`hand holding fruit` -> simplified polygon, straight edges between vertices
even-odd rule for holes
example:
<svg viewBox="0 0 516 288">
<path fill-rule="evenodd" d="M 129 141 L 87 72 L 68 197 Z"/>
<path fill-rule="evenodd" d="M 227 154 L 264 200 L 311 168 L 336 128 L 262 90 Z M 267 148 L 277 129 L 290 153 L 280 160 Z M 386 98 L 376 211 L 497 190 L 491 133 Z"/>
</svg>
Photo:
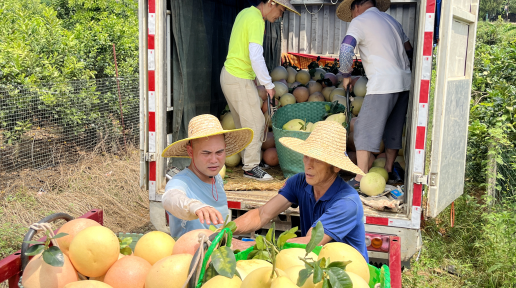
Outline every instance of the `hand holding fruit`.
<svg viewBox="0 0 516 288">
<path fill-rule="evenodd" d="M 345 90 L 348 88 L 348 84 L 349 86 L 351 82 L 351 77 L 346 77 L 348 78 L 343 78 L 343 80 L 342 85 Z M 350 91 L 352 87 L 349 87 L 350 89 Z"/>
<path fill-rule="evenodd" d="M 267 93 L 269 96 L 269 98 L 273 99 L 275 95 L 275 90 L 273 89 L 266 89 Z"/>
<path fill-rule="evenodd" d="M 223 224 L 224 222 L 223 218 L 220 212 L 216 209 L 210 206 L 206 206 L 198 209 L 194 213 L 199 217 L 199 221 L 203 224 L 204 224 L 205 219 L 207 224 L 212 224 L 214 225 Z"/>
</svg>

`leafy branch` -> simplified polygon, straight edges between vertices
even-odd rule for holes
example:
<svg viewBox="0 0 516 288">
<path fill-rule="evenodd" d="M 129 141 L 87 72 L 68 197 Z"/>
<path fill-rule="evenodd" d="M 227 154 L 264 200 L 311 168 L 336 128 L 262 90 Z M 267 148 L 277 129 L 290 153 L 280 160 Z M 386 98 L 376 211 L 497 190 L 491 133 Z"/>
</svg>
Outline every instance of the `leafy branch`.
<svg viewBox="0 0 516 288">
<path fill-rule="evenodd" d="M 46 237 L 46 241 L 24 241 L 24 243 L 35 244 L 27 249 L 24 255 L 30 256 L 34 256 L 42 253 L 43 260 L 48 264 L 55 267 L 63 267 L 64 263 L 64 255 L 58 246 L 54 246 L 50 247 L 51 241 L 55 239 L 61 238 L 68 235 L 67 233 L 59 233 L 53 237 L 51 237 L 50 232 L 45 230 Z"/>
<path fill-rule="evenodd" d="M 120 253 L 124 255 L 131 255 L 133 252 L 131 248 L 129 246 L 132 242 L 133 239 L 130 237 L 123 238 L 123 239 L 119 237 L 118 239 L 119 241 L 120 249 Z"/>
</svg>

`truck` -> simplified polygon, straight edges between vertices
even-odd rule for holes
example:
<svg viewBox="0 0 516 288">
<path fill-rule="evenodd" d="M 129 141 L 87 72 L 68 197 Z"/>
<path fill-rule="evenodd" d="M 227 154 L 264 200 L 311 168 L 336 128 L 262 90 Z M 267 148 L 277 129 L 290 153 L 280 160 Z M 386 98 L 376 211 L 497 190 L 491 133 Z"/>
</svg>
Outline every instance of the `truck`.
<svg viewBox="0 0 516 288">
<path fill-rule="evenodd" d="M 479 0 L 442 1 L 438 46 L 434 47 L 434 28 L 436 13 L 436 0 L 392 0 L 388 13 L 401 23 L 414 48 L 409 108 L 406 116 L 404 206 L 401 212 L 393 213 L 373 210 L 364 205 L 364 219 L 369 257 L 381 261 L 388 258 L 385 248 L 389 246 L 389 236 L 399 237 L 401 244 L 401 260 L 404 266 L 409 266 L 410 259 L 421 250 L 421 222 L 426 217 L 436 217 L 463 193 L 471 86 Z M 208 113 L 217 115 L 226 104 L 220 87 L 219 76 L 225 59 L 234 18 L 240 10 L 251 5 L 256 5 L 258 1 L 178 0 L 139 0 L 140 62 L 140 183 L 149 193 L 151 221 L 158 230 L 169 232 L 166 213 L 161 204 L 169 168 L 188 165 L 184 160 L 161 158 L 161 153 L 168 144 L 186 137 L 188 121 L 196 115 Z M 347 23 L 338 19 L 335 14 L 339 0 L 291 0 L 302 16 L 287 11 L 276 23 L 266 23 L 264 47 L 265 58 L 269 69 L 280 65 L 278 54 L 297 53 L 337 58 L 339 46 L 346 33 Z M 249 210 L 260 206 L 277 194 L 278 190 L 262 191 L 226 191 L 232 217 L 237 217 Z M 290 208 L 275 219 L 277 230 L 288 230 L 300 215 L 296 209 Z M 435 70 L 435 82 L 432 83 L 432 70 Z M 431 95 L 431 86 L 435 92 Z"/>
</svg>

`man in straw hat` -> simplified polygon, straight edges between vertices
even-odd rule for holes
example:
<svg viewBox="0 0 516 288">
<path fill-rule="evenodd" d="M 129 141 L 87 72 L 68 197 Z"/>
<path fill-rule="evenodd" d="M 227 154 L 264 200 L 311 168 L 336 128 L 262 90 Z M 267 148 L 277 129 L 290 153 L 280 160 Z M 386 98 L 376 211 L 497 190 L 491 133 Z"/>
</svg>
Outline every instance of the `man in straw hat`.
<svg viewBox="0 0 516 288">
<path fill-rule="evenodd" d="M 172 157 L 191 158 L 191 165 L 173 177 L 166 185 L 162 200 L 163 206 L 169 215 L 170 232 L 173 237 L 179 237 L 185 233 L 197 229 L 208 229 L 210 224 L 218 225 L 223 223 L 228 214 L 227 198 L 223 186 L 223 181 L 219 173 L 225 162 L 226 157 L 237 153 L 244 149 L 251 141 L 253 137 L 253 131 L 248 128 L 229 130 L 223 130 L 219 121 L 214 115 L 198 115 L 191 119 L 188 128 L 188 138 L 177 141 L 168 146 L 162 153 L 162 157 Z"/>
<path fill-rule="evenodd" d="M 237 16 L 232 29 L 229 45 L 227 58 L 222 69 L 220 77 L 221 86 L 237 128 L 246 127 L 251 128 L 256 136 L 251 143 L 244 151 L 242 156 L 244 176 L 252 179 L 265 181 L 274 179 L 264 171 L 268 166 L 260 161 L 261 141 L 259 135 L 263 135 L 265 127 L 265 118 L 261 110 L 259 95 L 254 81 L 257 77 L 259 81 L 264 86 L 272 100 L 275 92 L 273 83 L 267 69 L 263 55 L 263 42 L 265 27 L 265 21 L 274 22 L 283 15 L 284 10 L 289 10 L 300 15 L 288 0 L 262 0 L 257 7 L 252 6 L 241 11 Z"/>
<path fill-rule="evenodd" d="M 383 138 L 386 150 L 386 161 L 385 168 L 389 174 L 390 182 L 401 182 L 399 175 L 393 171 L 393 165 L 399 149 L 402 148 L 402 131 L 404 124 L 408 105 L 411 80 L 410 59 L 412 55 L 412 48 L 409 41 L 400 24 L 392 17 L 384 12 L 390 8 L 390 0 L 344 0 L 337 8 L 337 16 L 342 20 L 350 23 L 345 37 L 340 48 L 340 71 L 344 77 L 343 84 L 346 88 L 350 82 L 355 47 L 357 47 L 368 79 L 366 96 L 355 124 L 354 141 L 357 152 L 357 164 L 364 172 L 368 173 L 370 152 L 379 152 L 380 145 Z M 358 175 L 347 183 L 355 188 L 359 187 L 362 176 Z"/>
<path fill-rule="evenodd" d="M 346 131 L 341 124 L 333 121 L 323 121 L 318 123 L 306 141 L 286 136 L 279 139 L 280 143 L 292 150 L 304 155 L 303 159 L 305 172 L 294 175 L 287 180 L 284 187 L 279 190 L 278 194 L 263 206 L 248 212 L 234 221 L 237 226 L 236 234 L 244 234 L 258 230 L 293 204 L 299 205 L 301 237 L 289 240 L 289 242 L 302 243 L 309 243 L 312 228 L 320 221 L 324 228 L 324 237 L 320 245 L 323 245 L 331 241 L 343 242 L 352 246 L 363 255 L 368 263 L 368 257 L 365 242 L 365 228 L 362 219 L 364 213 L 362 203 L 356 190 L 349 186 L 338 174 L 341 169 L 360 175 L 364 173 L 348 158 L 345 150 L 346 144 Z"/>
</svg>

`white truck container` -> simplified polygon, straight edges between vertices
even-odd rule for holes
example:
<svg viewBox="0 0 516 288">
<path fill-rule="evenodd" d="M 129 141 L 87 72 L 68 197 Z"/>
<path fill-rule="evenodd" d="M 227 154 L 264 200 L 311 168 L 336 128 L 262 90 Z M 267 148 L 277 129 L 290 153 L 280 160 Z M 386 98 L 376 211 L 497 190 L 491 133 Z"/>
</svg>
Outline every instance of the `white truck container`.
<svg viewBox="0 0 516 288">
<path fill-rule="evenodd" d="M 402 24 L 414 48 L 409 109 L 407 115 L 406 147 L 405 152 L 406 165 L 405 186 L 406 203 L 404 211 L 398 213 L 380 212 L 364 207 L 364 223 L 369 238 L 381 235 L 395 235 L 401 238 L 401 261 L 407 261 L 421 249 L 420 225 L 422 217 L 435 217 L 463 193 L 470 97 L 479 0 L 457 0 L 443 1 L 441 16 L 436 73 L 435 94 L 431 102 L 430 94 L 433 54 L 433 36 L 435 12 L 435 0 L 393 0 L 389 13 Z M 175 139 L 166 133 L 167 111 L 173 111 L 171 89 L 172 81 L 170 60 L 171 38 L 170 12 L 166 9 L 169 0 L 139 0 L 140 36 L 140 120 L 140 142 L 141 186 L 149 191 L 151 220 L 157 229 L 169 232 L 164 210 L 160 202 L 166 182 L 167 159 L 160 156 L 164 148 Z M 347 24 L 336 17 L 335 13 L 337 2 L 330 0 L 290 0 L 301 13 L 301 17 L 287 11 L 282 19 L 281 51 L 336 57 L 340 43 L 345 35 Z M 237 216 L 262 205 L 278 191 L 226 191 L 233 216 Z M 277 222 L 276 228 L 283 230 L 290 228 L 292 217 L 298 217 L 297 209 L 289 208 Z M 370 258 L 384 259 L 388 256 L 382 250 L 368 247 Z M 428 123 L 429 113 L 433 114 L 432 123 Z"/>
</svg>

